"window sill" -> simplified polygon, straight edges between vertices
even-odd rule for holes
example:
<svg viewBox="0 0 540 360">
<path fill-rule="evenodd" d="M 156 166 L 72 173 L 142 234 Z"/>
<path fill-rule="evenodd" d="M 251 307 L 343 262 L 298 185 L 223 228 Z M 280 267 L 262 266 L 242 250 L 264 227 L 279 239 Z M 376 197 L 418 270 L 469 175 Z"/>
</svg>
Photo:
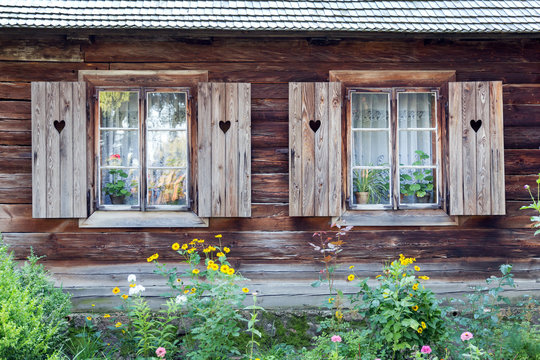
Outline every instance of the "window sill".
<svg viewBox="0 0 540 360">
<path fill-rule="evenodd" d="M 192 212 L 153 211 L 151 212 L 127 211 L 95 211 L 91 216 L 86 219 L 79 219 L 79 228 L 162 228 L 199 227 L 208 227 L 209 223 L 208 218 L 201 218 Z"/>
<path fill-rule="evenodd" d="M 458 217 L 449 215 L 440 208 L 435 210 L 412 210 L 390 211 L 374 211 L 348 210 L 340 217 L 347 225 L 372 227 L 383 226 L 458 226 Z"/>
</svg>

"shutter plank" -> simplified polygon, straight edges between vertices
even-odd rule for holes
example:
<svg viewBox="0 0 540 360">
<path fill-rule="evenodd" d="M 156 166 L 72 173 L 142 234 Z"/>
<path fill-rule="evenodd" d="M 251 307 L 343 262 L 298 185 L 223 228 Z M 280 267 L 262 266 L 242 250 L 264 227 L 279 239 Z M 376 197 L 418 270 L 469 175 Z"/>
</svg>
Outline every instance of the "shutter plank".
<svg viewBox="0 0 540 360">
<path fill-rule="evenodd" d="M 315 137 L 313 132 L 309 125 L 310 120 L 314 120 L 314 83 L 302 83 L 302 216 L 314 216 L 315 214 L 314 187 L 315 183 L 314 179 L 315 175 L 314 163 L 315 159 Z"/>
<path fill-rule="evenodd" d="M 505 215 L 505 189 L 504 166 L 504 147 L 503 124 L 503 109 L 502 82 L 498 81 L 494 82 L 489 82 L 489 96 L 490 100 L 489 105 L 490 133 L 491 143 L 491 195 L 492 215 Z"/>
<path fill-rule="evenodd" d="M 477 155 L 476 164 L 476 191 L 477 195 L 476 204 L 476 215 L 489 215 L 491 212 L 491 186 L 490 175 L 491 161 L 490 156 L 491 150 L 490 141 L 489 100 L 489 87 L 487 82 L 476 82 L 476 120 L 482 120 L 482 125 L 475 134 Z"/>
<path fill-rule="evenodd" d="M 212 136 L 211 140 L 212 154 L 212 169 L 211 174 L 212 192 L 212 216 L 217 217 L 222 217 L 226 216 L 226 181 L 225 174 L 226 158 L 225 135 L 219 126 L 219 122 L 225 120 L 225 109 L 226 105 L 225 98 L 225 83 L 211 83 L 212 89 L 211 95 L 212 99 Z"/>
<path fill-rule="evenodd" d="M 320 129 L 314 134 L 315 144 L 315 205 L 315 216 L 327 216 L 329 209 L 329 187 L 328 180 L 329 162 L 328 135 L 329 131 L 328 105 L 328 83 L 315 83 L 315 114 L 314 119 L 321 122 Z"/>
<path fill-rule="evenodd" d="M 73 87 L 71 82 L 59 82 L 59 120 L 64 122 L 65 126 L 59 135 L 59 163 L 60 171 L 59 175 L 60 179 L 59 199 L 60 203 L 60 217 L 69 217 L 73 212 L 73 124 L 73 111 L 72 107 L 73 99 Z"/>
<path fill-rule="evenodd" d="M 470 120 L 476 120 L 476 114 L 475 107 L 476 99 L 475 82 L 464 82 L 462 89 L 462 142 L 463 150 L 462 154 L 463 174 L 464 215 L 474 215 L 476 211 L 477 192 L 476 191 L 476 138 L 475 133 L 470 124 Z"/>
<path fill-rule="evenodd" d="M 229 217 L 237 217 L 238 215 L 238 156 L 238 86 L 234 83 L 226 83 L 225 88 L 226 108 L 225 121 L 230 121 L 230 127 L 225 134 L 225 147 L 226 161 L 225 176 L 224 180 L 226 185 L 225 211 L 225 215 Z"/>
<path fill-rule="evenodd" d="M 201 217 L 210 217 L 212 208 L 212 149 L 211 145 L 212 131 L 212 122 L 211 83 L 204 82 L 198 84 L 198 119 L 197 123 L 198 145 L 197 167 L 198 177 L 198 191 L 197 196 L 198 204 L 198 215 Z"/>
<path fill-rule="evenodd" d="M 238 170 L 239 176 L 238 187 L 239 191 L 238 200 L 238 216 L 243 217 L 251 217 L 251 124 L 251 85 L 248 83 L 239 83 L 238 86 Z"/>
<path fill-rule="evenodd" d="M 87 172 L 86 160 L 87 132 L 86 123 L 87 118 L 86 113 L 86 84 L 82 82 L 73 83 L 73 140 L 73 212 L 72 217 L 82 218 L 87 216 Z"/>
<path fill-rule="evenodd" d="M 46 209 L 47 196 L 46 175 L 46 136 L 47 132 L 46 111 L 46 82 L 34 82 L 31 86 L 32 120 L 32 204 L 32 216 L 35 218 L 44 218 L 47 216 Z"/>
<path fill-rule="evenodd" d="M 328 93 L 328 140 L 329 146 L 328 150 L 329 168 L 328 184 L 329 202 L 329 216 L 341 216 L 342 212 L 341 191 L 342 184 L 341 151 L 342 138 L 341 135 L 341 126 L 342 116 L 341 112 L 342 104 L 341 83 L 337 82 L 330 82 Z"/>
<path fill-rule="evenodd" d="M 289 216 L 302 216 L 302 88 L 301 83 L 289 83 Z"/>
<path fill-rule="evenodd" d="M 60 157 L 59 134 L 54 125 L 54 121 L 59 119 L 59 83 L 52 83 L 50 82 L 46 84 L 47 90 L 46 118 L 47 120 L 46 128 L 47 134 L 46 157 L 47 155 L 46 173 L 47 183 L 47 218 L 56 218 L 60 217 Z"/>
</svg>

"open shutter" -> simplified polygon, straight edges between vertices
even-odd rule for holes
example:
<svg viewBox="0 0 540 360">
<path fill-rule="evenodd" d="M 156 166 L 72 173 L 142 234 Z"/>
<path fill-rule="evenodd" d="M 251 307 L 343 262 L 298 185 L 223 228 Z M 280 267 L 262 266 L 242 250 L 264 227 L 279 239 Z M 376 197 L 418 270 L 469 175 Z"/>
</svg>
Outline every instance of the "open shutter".
<svg viewBox="0 0 540 360">
<path fill-rule="evenodd" d="M 34 218 L 82 218 L 87 216 L 87 207 L 86 140 L 87 136 L 86 125 L 86 87 L 84 82 L 33 82 L 31 88 L 32 114 L 32 214 Z"/>
<path fill-rule="evenodd" d="M 450 192 L 450 215 L 505 215 L 504 154 L 503 131 L 502 82 L 450 82 L 449 87 L 449 143 L 450 163 L 449 170 Z"/>
<path fill-rule="evenodd" d="M 341 85 L 338 81 L 328 83 L 289 83 L 289 216 L 340 216 L 342 207 L 341 200 L 341 141 L 341 106 L 342 102 L 341 91 Z"/>
<path fill-rule="evenodd" d="M 199 217 L 251 217 L 251 87 L 249 83 L 215 83 L 201 82 L 198 88 L 198 186 L 197 194 L 198 212 Z"/>
</svg>

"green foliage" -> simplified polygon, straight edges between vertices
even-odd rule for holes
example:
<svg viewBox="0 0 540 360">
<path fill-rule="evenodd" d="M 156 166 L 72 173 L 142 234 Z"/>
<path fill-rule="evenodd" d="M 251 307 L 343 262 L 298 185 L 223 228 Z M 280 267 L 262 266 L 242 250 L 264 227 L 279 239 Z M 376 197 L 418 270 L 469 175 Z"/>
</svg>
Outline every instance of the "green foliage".
<svg viewBox="0 0 540 360">
<path fill-rule="evenodd" d="M 415 347 L 420 347 L 425 344 L 435 344 L 446 335 L 447 331 L 444 320 L 444 312 L 432 291 L 422 285 L 420 279 L 426 280 L 430 279 L 425 276 L 416 277 L 415 272 L 421 270 L 408 269 L 415 260 L 414 258 L 406 258 L 401 254 L 399 259 L 383 267 L 383 275 L 378 276 L 379 285 L 373 289 L 368 286 L 366 279 L 359 283 L 360 291 L 351 297 L 351 301 L 357 311 L 365 317 L 369 328 L 378 341 L 393 351 L 392 359 L 403 358 L 403 351 Z"/>
<path fill-rule="evenodd" d="M 71 328 L 69 336 L 66 342 L 67 351 L 70 353 L 73 360 L 80 359 L 87 359 L 108 358 L 105 353 L 106 345 L 102 338 L 102 332 L 96 329 L 92 321 L 92 316 L 90 319 L 86 318 L 83 328 Z"/>
<path fill-rule="evenodd" d="M 110 169 L 109 174 L 113 176 L 113 181 L 105 184 L 104 189 L 105 194 L 112 196 L 128 196 L 132 193 L 126 189 L 126 183 L 123 179 L 128 177 L 127 173 L 121 169 Z"/>
<path fill-rule="evenodd" d="M 417 169 L 412 174 L 412 176 L 404 173 L 400 174 L 400 189 L 401 193 L 407 196 L 415 195 L 420 198 L 425 196 L 434 189 L 432 170 L 422 169 Z M 429 159 L 429 155 L 420 150 L 414 151 L 418 155 L 419 159 L 411 164 L 416 166 L 423 165 L 423 160 Z"/>
<path fill-rule="evenodd" d="M 54 356 L 58 357 L 62 347 L 63 337 L 67 329 L 66 317 L 70 312 L 70 295 L 63 293 L 62 289 L 56 288 L 42 265 L 37 264 L 38 258 L 32 254 L 21 268 L 17 267 L 12 255 L 8 251 L 6 246 L 0 245 L 0 358 L 6 360 L 15 359 L 46 359 Z"/>
<path fill-rule="evenodd" d="M 387 175 L 386 177 L 387 172 L 379 169 L 361 169 L 360 173 L 356 170 L 353 171 L 353 186 L 355 192 L 369 192 L 369 198 L 368 203 L 375 204 L 380 203 L 382 198 L 388 197 L 389 193 L 389 183 Z"/>
<path fill-rule="evenodd" d="M 524 188 L 528 191 L 531 198 L 533 202 L 529 205 L 527 206 L 523 206 L 519 209 L 533 209 L 537 211 L 539 215 L 537 216 L 531 216 L 530 220 L 533 222 L 533 227 L 538 228 L 540 227 L 540 172 L 538 175 L 538 179 L 536 180 L 537 186 L 536 200 L 534 196 L 533 196 L 529 185 L 525 185 Z M 535 231 L 534 235 L 537 236 L 536 235 L 540 234 L 540 229 Z"/>
</svg>

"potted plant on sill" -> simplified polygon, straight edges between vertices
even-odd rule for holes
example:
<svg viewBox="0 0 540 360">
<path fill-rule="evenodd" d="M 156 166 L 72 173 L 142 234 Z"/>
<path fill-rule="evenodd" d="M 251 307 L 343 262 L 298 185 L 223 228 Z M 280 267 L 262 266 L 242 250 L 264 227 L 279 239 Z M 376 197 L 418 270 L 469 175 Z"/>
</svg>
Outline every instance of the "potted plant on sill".
<svg viewBox="0 0 540 360">
<path fill-rule="evenodd" d="M 403 196 L 414 196 L 415 203 L 429 203 L 431 199 L 432 193 L 434 188 L 432 170 L 430 169 L 416 169 L 412 174 L 412 176 L 408 174 L 400 174 L 400 191 Z M 411 165 L 423 165 L 423 160 L 429 159 L 429 156 L 421 150 L 416 150 L 415 152 L 420 158 Z"/>
<path fill-rule="evenodd" d="M 361 169 L 359 174 L 358 170 L 353 171 L 353 185 L 356 204 L 366 204 L 370 203 L 375 204 L 380 202 L 380 201 L 388 191 L 387 185 L 382 175 L 382 171 L 377 169 Z"/>
<path fill-rule="evenodd" d="M 120 169 L 109 169 L 109 175 L 112 175 L 112 182 L 106 183 L 104 187 L 104 191 L 106 195 L 109 195 L 112 204 L 116 205 L 125 203 L 125 198 L 131 194 L 126 188 L 126 183 L 124 180 L 129 176 L 124 170 Z M 109 161 L 115 164 L 117 164 L 121 158 L 119 154 L 114 154 L 109 157 Z"/>
</svg>

